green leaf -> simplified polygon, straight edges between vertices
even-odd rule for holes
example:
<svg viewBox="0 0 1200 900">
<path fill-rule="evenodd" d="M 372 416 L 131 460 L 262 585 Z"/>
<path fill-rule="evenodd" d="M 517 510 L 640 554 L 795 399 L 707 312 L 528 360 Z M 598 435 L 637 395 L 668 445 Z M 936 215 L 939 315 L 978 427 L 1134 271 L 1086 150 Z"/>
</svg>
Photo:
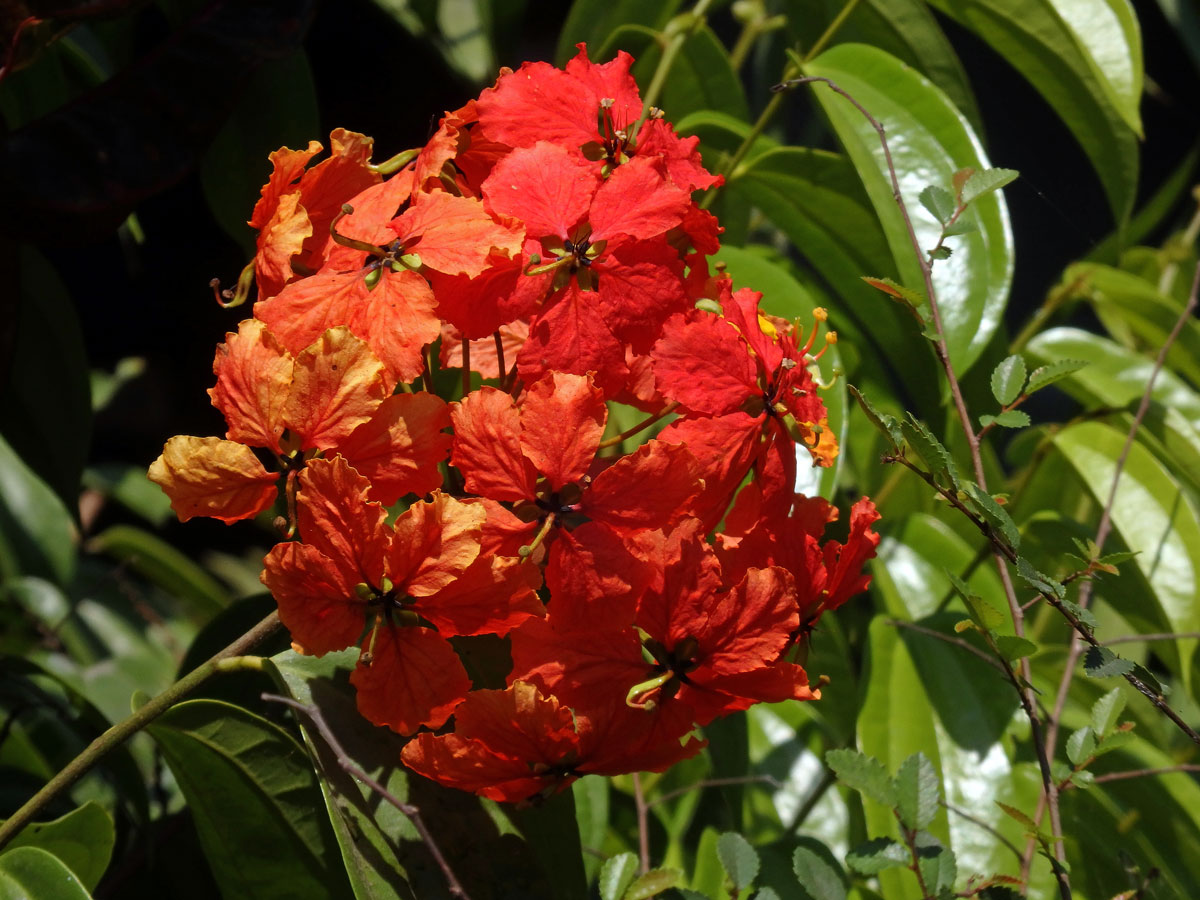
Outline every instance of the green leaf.
<svg viewBox="0 0 1200 900">
<path fill-rule="evenodd" d="M 840 781 L 852 789 L 859 791 L 881 805 L 891 808 L 897 805 L 896 786 L 884 767 L 877 759 L 855 750 L 842 748 L 828 751 L 825 756 L 826 763 L 836 774 Z"/>
<path fill-rule="evenodd" d="M 1138 111 L 1142 90 L 1142 65 L 1140 36 L 1131 6 L 1124 0 L 1102 0 L 1071 4 L 1048 0 L 1014 0 L 1000 4 L 990 0 L 932 0 L 931 5 L 978 35 L 1039 91 L 1075 136 L 1101 179 L 1116 220 L 1125 220 L 1132 207 L 1138 179 L 1138 136 L 1141 131 Z"/>
<path fill-rule="evenodd" d="M 1095 756 L 1099 756 L 1123 748 L 1131 744 L 1137 739 L 1135 734 L 1131 731 L 1121 730 L 1117 730 L 1104 737 L 1098 744 L 1094 752 Z"/>
<path fill-rule="evenodd" d="M 1135 665 L 1132 661 L 1119 657 L 1112 651 L 1105 647 L 1092 647 L 1088 648 L 1084 659 L 1085 671 L 1092 678 L 1105 678 L 1122 676 L 1134 670 Z"/>
<path fill-rule="evenodd" d="M 847 865 L 855 872 L 862 875 L 870 876 L 890 868 L 907 867 L 911 861 L 908 849 L 896 841 L 885 838 L 875 838 L 855 848 L 848 853 L 846 859 Z"/>
<path fill-rule="evenodd" d="M 105 554 L 142 575 L 150 582 L 159 586 L 169 594 L 187 603 L 190 616 L 197 623 L 206 622 L 230 604 L 231 598 L 219 582 L 184 554 L 153 534 L 136 527 L 125 525 L 113 525 L 89 540 L 88 547 L 90 552 Z"/>
<path fill-rule="evenodd" d="M 929 185 L 920 192 L 918 199 L 924 208 L 940 222 L 944 225 L 949 221 L 956 211 L 955 197 L 945 188 L 935 185 Z"/>
<path fill-rule="evenodd" d="M 626 852 L 611 857 L 603 863 L 598 878 L 598 884 L 601 900 L 622 900 L 626 890 L 637 875 L 638 859 L 634 853 Z"/>
<path fill-rule="evenodd" d="M 1028 414 L 1019 410 L 1006 410 L 995 416 L 985 415 L 980 416 L 980 424 L 986 426 L 993 423 L 1002 427 L 1015 428 L 1022 428 L 1031 425 L 1031 420 Z"/>
<path fill-rule="evenodd" d="M 900 767 L 894 780 L 900 821 L 909 829 L 922 829 L 927 827 L 937 813 L 939 796 L 939 779 L 930 762 L 923 754 L 919 752 L 908 757 Z"/>
<path fill-rule="evenodd" d="M 648 872 L 639 877 L 629 888 L 620 900 L 648 900 L 667 890 L 677 887 L 682 883 L 682 873 L 675 869 L 660 868 Z"/>
<path fill-rule="evenodd" d="M 862 45 L 842 44 L 825 51 L 805 68 L 805 75 L 828 77 L 850 94 L 893 134 L 904 134 L 903 153 L 898 146 L 893 154 L 901 191 L 910 197 L 929 181 L 930 173 L 951 173 L 962 168 L 986 169 L 978 140 L 966 120 L 933 84 L 882 50 Z M 1003 195 L 994 194 L 980 199 L 974 210 L 981 231 L 963 237 L 956 245 L 953 264 L 934 267 L 932 276 L 951 358 L 958 373 L 966 373 L 998 327 L 1007 300 L 1013 265 L 1013 247 Z M 917 284 L 924 281 L 906 226 L 894 199 L 892 186 L 882 159 L 878 135 L 872 125 L 843 98 L 819 83 L 812 86 L 816 97 L 857 169 L 885 232 L 902 283 Z M 942 224 L 917 208 L 909 211 L 920 247 L 931 248 L 940 240 Z"/>
<path fill-rule="evenodd" d="M 1004 406 L 1011 404 L 1020 395 L 1026 379 L 1026 364 L 1020 355 L 1014 354 L 1001 361 L 993 371 L 990 380 L 992 393 L 997 402 Z"/>
<path fill-rule="evenodd" d="M 957 877 L 957 863 L 954 853 L 948 848 L 938 847 L 935 852 L 918 852 L 918 865 L 925 883 L 935 896 L 940 897 L 945 896 L 945 892 L 952 890 Z M 919 848 L 924 851 L 929 848 Z"/>
<path fill-rule="evenodd" d="M 1059 582 L 1035 569 L 1031 563 L 1024 557 L 1020 557 L 1017 562 L 1017 571 L 1019 576 L 1029 585 L 1040 592 L 1053 596 L 1061 600 L 1065 597 L 1065 587 Z"/>
<path fill-rule="evenodd" d="M 27 824 L 7 845 L 8 850 L 25 846 L 36 847 L 51 854 L 68 867 L 86 891 L 94 890 L 108 866 L 116 839 L 114 824 L 111 817 L 99 803 L 91 801 L 53 821 Z"/>
<path fill-rule="evenodd" d="M 89 466 L 83 473 L 83 487 L 98 491 L 107 498 L 114 500 L 155 526 L 161 527 L 176 517 L 170 507 L 170 499 L 158 485 L 149 480 L 145 466 L 122 465 L 118 463 Z"/>
<path fill-rule="evenodd" d="M 214 877 L 226 895 L 262 898 L 323 898 L 348 896 L 347 886 L 336 859 L 333 837 L 324 818 L 313 815 L 319 804 L 317 782 L 304 750 L 285 732 L 260 717 L 238 707 L 212 700 L 190 700 L 171 708 L 148 727 L 187 800 Z"/>
<path fill-rule="evenodd" d="M 979 225 L 974 221 L 964 216 L 948 225 L 943 232 L 943 237 L 950 237 L 972 233 L 979 230 Z"/>
<path fill-rule="evenodd" d="M 722 865 L 730 879 L 739 891 L 751 885 L 758 874 L 760 863 L 758 853 L 743 836 L 735 832 L 721 834 L 716 845 L 717 853 Z"/>
<path fill-rule="evenodd" d="M 781 900 L 780 896 L 771 887 L 764 887 L 757 892 L 754 896 L 754 900 Z"/>
<path fill-rule="evenodd" d="M 854 385 L 850 385 L 849 390 L 859 403 L 868 420 L 882 433 L 889 438 L 894 448 L 898 448 L 904 442 L 904 437 L 897 420 L 892 416 L 879 412 L 861 392 Z"/>
<path fill-rule="evenodd" d="M 1037 644 L 1025 638 L 1012 635 L 999 635 L 994 638 L 998 648 L 1005 658 L 1011 661 L 1021 658 L 1031 656 L 1037 652 L 1039 648 Z"/>
<path fill-rule="evenodd" d="M 683 0 L 665 0 L 659 3 L 648 4 L 639 0 L 575 0 L 562 27 L 555 56 L 560 66 L 564 64 L 577 53 L 575 44 L 583 42 L 595 51 L 600 49 L 610 34 L 619 27 L 626 24 L 639 24 L 655 30 L 661 30 L 680 7 Z"/>
<path fill-rule="evenodd" d="M 985 601 L 972 591 L 958 576 L 947 570 L 945 573 L 964 602 L 973 621 L 984 631 L 993 631 L 1004 626 L 1007 621 L 1007 617 L 993 606 Z"/>
<path fill-rule="evenodd" d="M 971 204 L 979 198 L 1004 187 L 1016 179 L 1019 175 L 1018 171 L 1002 168 L 990 168 L 972 173 L 967 179 L 963 186 L 961 194 L 961 204 L 966 205 Z"/>
<path fill-rule="evenodd" d="M 841 874 L 822 857 L 807 846 L 796 847 L 793 857 L 793 870 L 801 886 L 808 894 L 811 900 L 846 900 L 846 890 Z"/>
<path fill-rule="evenodd" d="M 1093 704 L 1091 712 L 1091 727 L 1096 736 L 1102 740 L 1109 736 L 1125 706 L 1126 701 L 1124 691 L 1118 687 L 1106 693 Z"/>
<path fill-rule="evenodd" d="M 1004 539 L 1011 548 L 1015 550 L 1019 548 L 1021 540 L 1019 530 L 1006 509 L 1002 506 L 987 492 L 983 490 L 973 482 L 968 482 L 965 487 L 966 491 L 983 517 L 989 522 Z"/>
<path fill-rule="evenodd" d="M 43 577 L 65 588 L 70 582 L 75 569 L 77 536 L 71 515 L 58 497 L 16 454 L 7 441 L 0 437 L 0 579 L 25 574 Z"/>
<path fill-rule="evenodd" d="M 6 291 L 13 290 L 12 309 L 6 309 L 8 360 L 0 365 L 0 433 L 46 484 L 50 486 L 68 511 L 77 509 L 81 475 L 88 456 L 93 425 L 87 355 L 75 307 L 63 281 L 50 263 L 28 245 L 22 245 L 13 257 L 19 266 L 14 280 L 12 273 Z"/>
<path fill-rule="evenodd" d="M 1038 826 L 1032 818 L 1021 810 L 1008 804 L 997 801 L 997 805 L 1009 816 L 1024 826 L 1032 832 L 1036 833 L 1038 830 Z"/>
<path fill-rule="evenodd" d="M 908 412 L 907 420 L 900 423 L 900 429 L 907 443 L 923 460 L 934 477 L 944 476 L 942 481 L 949 486 L 956 486 L 959 481 L 959 474 L 952 457 L 944 446 L 923 423 Z"/>
<path fill-rule="evenodd" d="M 90 900 L 91 896 L 73 872 L 65 864 L 52 854 L 37 847 L 26 846 L 0 852 L 0 900 Z"/>
<path fill-rule="evenodd" d="M 1096 748 L 1096 738 L 1090 726 L 1086 726 L 1073 732 L 1068 739 L 1066 745 L 1066 751 L 1068 759 L 1074 766 L 1078 766 L 1086 762 L 1093 754 Z"/>
<path fill-rule="evenodd" d="M 1142 550 L 1134 562 L 1150 587 L 1158 609 L 1152 611 L 1168 632 L 1187 633 L 1200 631 L 1200 606 L 1195 601 L 1200 588 L 1200 519 L 1191 499 L 1172 476 L 1144 447 L 1135 442 L 1129 450 L 1112 507 L 1112 523 L 1121 540 L 1130 550 Z M 1115 467 L 1125 442 L 1125 435 L 1099 422 L 1083 422 L 1063 430 L 1054 439 L 1055 444 L 1079 474 L 1098 504 L 1107 502 Z M 1191 666 L 1183 661 L 1190 660 L 1198 642 L 1193 638 L 1174 641 L 1179 661 L 1176 666 L 1187 690 L 1191 690 Z M 1120 608 L 1119 598 L 1104 596 Z"/>
</svg>

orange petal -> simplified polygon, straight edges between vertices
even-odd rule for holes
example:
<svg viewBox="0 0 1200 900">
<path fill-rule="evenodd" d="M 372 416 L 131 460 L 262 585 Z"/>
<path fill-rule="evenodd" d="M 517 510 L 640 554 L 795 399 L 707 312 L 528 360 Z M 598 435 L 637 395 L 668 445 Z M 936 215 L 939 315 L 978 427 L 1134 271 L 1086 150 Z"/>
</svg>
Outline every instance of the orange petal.
<svg viewBox="0 0 1200 900">
<path fill-rule="evenodd" d="M 213 437 L 174 436 L 168 441 L 161 456 L 151 465 L 148 475 L 170 497 L 172 506 L 182 522 L 197 516 L 213 517 L 229 523 L 254 516 L 270 507 L 276 499 L 278 475 L 266 471 L 250 449 L 242 444 Z"/>
<path fill-rule="evenodd" d="M 520 442 L 523 453 L 548 480 L 554 490 L 579 481 L 593 461 L 605 427 L 607 411 L 603 392 L 594 385 L 591 377 L 553 372 L 529 387 L 520 407 Z"/>
<path fill-rule="evenodd" d="M 213 404 L 225 417 L 228 427 L 227 436 L 229 440 L 280 451 L 279 438 L 284 428 L 283 409 L 291 386 L 293 362 L 290 355 L 274 335 L 259 321 L 251 319 L 240 322 L 237 334 L 228 333 L 225 342 L 218 346 L 213 367 L 217 380 L 215 387 L 209 390 Z"/>
<path fill-rule="evenodd" d="M 388 552 L 387 573 L 397 588 L 414 597 L 428 596 L 444 588 L 456 579 L 479 555 L 481 534 L 486 515 L 484 507 L 479 503 L 466 504 L 436 490 L 432 500 L 415 503 L 395 521 L 395 537 Z"/>
<path fill-rule="evenodd" d="M 311 545 L 290 542 L 276 545 L 264 560 L 264 569 L 261 580 L 277 601 L 281 621 L 308 653 L 319 655 L 349 647 L 357 642 L 365 627 L 366 604 L 356 597 L 353 583 L 349 583 L 327 557 Z"/>
<path fill-rule="evenodd" d="M 371 480 L 370 498 L 389 506 L 408 493 L 424 495 L 441 486 L 443 477 L 437 465 L 446 459 L 452 438 L 442 430 L 450 426 L 449 411 L 444 401 L 432 394 L 421 392 L 414 394 L 397 394 L 384 400 L 370 420 L 357 428 L 350 436 L 338 444 L 338 449 L 351 463 L 357 471 Z"/>
<path fill-rule="evenodd" d="M 403 734 L 411 734 L 424 725 L 434 729 L 441 726 L 468 693 L 471 683 L 457 655 L 449 643 L 434 630 L 420 627 L 397 627 L 382 624 L 377 635 L 370 664 L 360 663 L 351 675 L 351 682 L 356 687 L 359 711 L 369 720 Z"/>
</svg>

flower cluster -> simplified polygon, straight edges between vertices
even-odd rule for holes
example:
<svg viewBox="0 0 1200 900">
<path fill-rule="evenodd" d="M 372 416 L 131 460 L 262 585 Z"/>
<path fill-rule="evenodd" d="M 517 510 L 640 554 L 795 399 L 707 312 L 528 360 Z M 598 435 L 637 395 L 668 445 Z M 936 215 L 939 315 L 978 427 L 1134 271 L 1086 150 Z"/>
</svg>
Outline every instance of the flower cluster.
<svg viewBox="0 0 1200 900">
<path fill-rule="evenodd" d="M 762 313 L 757 292 L 738 290 L 708 260 L 719 248 L 720 225 L 694 198 L 721 181 L 704 169 L 693 138 L 680 138 L 656 109 L 644 109 L 626 55 L 595 65 L 582 46 L 563 71 L 541 62 L 502 72 L 494 87 L 445 117 L 428 145 L 379 166 L 371 163 L 371 139 L 335 130 L 329 156 L 313 166 L 321 145 L 272 153 L 273 172 L 249 223 L 258 230 L 255 312 L 217 350 L 211 399 L 227 420 L 226 438 L 174 436 L 150 470 L 182 519 L 205 515 L 230 523 L 275 510 L 284 539 L 265 556 L 263 577 L 298 648 L 313 655 L 360 646 L 353 682 L 363 715 L 412 738 L 402 755 L 409 768 L 443 783 L 511 802 L 560 789 L 581 774 L 662 770 L 702 748 L 695 729 L 758 702 L 817 697 L 798 659 L 818 617 L 867 585 L 861 569 L 878 544 L 871 501 L 854 504 L 846 544 L 821 538 L 836 513 L 827 502 L 794 494 L 798 456 L 828 466 L 838 450 L 813 373 L 821 310 L 809 330 Z M 511 650 L 506 689 L 482 689 L 462 661 L 463 638 L 504 635 Z M 642 425 L 607 438 L 614 403 L 645 413 Z M 628 452 L 632 437 L 657 424 L 662 430 Z"/>
</svg>

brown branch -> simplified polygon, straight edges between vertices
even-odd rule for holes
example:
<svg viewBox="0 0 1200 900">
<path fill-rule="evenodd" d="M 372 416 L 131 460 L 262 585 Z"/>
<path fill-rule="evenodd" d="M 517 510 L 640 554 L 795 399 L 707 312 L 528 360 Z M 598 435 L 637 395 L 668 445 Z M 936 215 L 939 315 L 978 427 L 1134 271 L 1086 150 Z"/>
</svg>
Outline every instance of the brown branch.
<svg viewBox="0 0 1200 900">
<path fill-rule="evenodd" d="M 877 133 L 883 151 L 894 199 L 902 217 L 917 262 L 921 270 L 936 334 L 935 351 L 947 380 L 961 427 L 966 438 L 976 482 L 981 490 L 988 491 L 978 436 L 973 428 L 966 402 L 949 355 L 941 314 L 932 277 L 932 263 L 922 250 L 902 193 L 884 127 L 850 94 L 830 79 L 818 76 L 808 76 L 776 85 L 773 91 L 805 83 L 822 82 L 851 103 L 867 120 Z M 1051 775 L 1049 759 L 1045 755 L 1043 731 L 1032 686 L 1032 671 L 1027 657 L 1019 661 L 1022 681 L 1013 681 L 1025 710 L 1030 719 L 1031 736 L 1042 777 L 1044 794 L 1049 807 L 1055 836 L 1054 853 L 1059 862 L 1065 861 L 1065 849 L 1059 836 L 1062 831 L 1055 784 Z M 995 562 L 1013 620 L 1014 634 L 1024 637 L 1024 612 L 1018 600 L 1011 577 L 997 541 L 993 540 Z M 1064 866 L 1054 866 L 1061 900 L 1070 900 L 1071 892 L 1068 875 Z"/>
<path fill-rule="evenodd" d="M 409 819 L 445 876 L 450 894 L 463 900 L 470 900 L 469 896 L 457 879 L 454 873 L 422 819 L 419 808 L 394 796 L 380 783 L 351 761 L 325 720 L 319 708 L 279 695 L 263 693 L 262 700 L 283 704 L 302 714 L 310 721 L 334 755 L 340 768 L 353 778 L 363 783 Z"/>
<path fill-rule="evenodd" d="M 645 800 L 640 778 L 640 774 L 635 772 L 632 775 L 638 832 L 639 852 L 639 873 L 646 874 L 650 868 L 649 834 L 648 825 L 648 805 Z"/>
<path fill-rule="evenodd" d="M 1200 773 L 1200 764 L 1181 764 L 1172 766 L 1113 772 L 1094 776 L 1093 783 L 1102 783 L 1141 777 L 1146 777 L 1178 773 Z"/>
<path fill-rule="evenodd" d="M 785 785 L 773 776 L 766 774 L 756 775 L 706 779 L 684 787 L 678 788 L 646 802 L 646 807 L 650 808 L 696 790 L 713 787 L 760 783 L 769 785 L 778 790 Z"/>
<path fill-rule="evenodd" d="M 948 811 L 986 831 L 1012 852 L 1019 859 L 1023 858 L 1019 848 L 1006 838 L 1002 833 L 985 821 L 974 816 L 950 804 L 944 800 L 939 800 L 940 805 Z"/>
</svg>

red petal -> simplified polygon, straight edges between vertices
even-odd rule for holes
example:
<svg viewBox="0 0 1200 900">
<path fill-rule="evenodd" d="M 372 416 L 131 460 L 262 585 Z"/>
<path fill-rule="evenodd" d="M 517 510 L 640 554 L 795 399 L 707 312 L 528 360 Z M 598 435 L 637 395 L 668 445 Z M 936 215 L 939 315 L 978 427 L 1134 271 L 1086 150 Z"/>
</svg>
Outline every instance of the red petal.
<svg viewBox="0 0 1200 900">
<path fill-rule="evenodd" d="M 338 449 L 372 485 L 369 497 L 389 507 L 406 494 L 424 495 L 441 486 L 442 476 L 438 467 L 447 457 L 452 438 L 442 430 L 450 426 L 449 410 L 443 400 L 431 394 L 421 392 L 414 394 L 398 394 L 384 399 L 371 418 L 338 444 Z"/>
<path fill-rule="evenodd" d="M 273 217 L 282 196 L 297 189 L 293 184 L 300 176 L 308 162 L 323 149 L 319 142 L 310 141 L 306 150 L 292 150 L 283 146 L 269 155 L 273 170 L 269 180 L 261 190 L 261 198 L 256 204 L 249 224 L 252 228 L 261 229 Z"/>
<path fill-rule="evenodd" d="M 313 234 L 313 227 L 298 190 L 280 197 L 273 214 L 263 225 L 256 240 L 255 276 L 260 298 L 268 298 L 280 292 L 286 284 L 296 276 L 290 263 L 301 251 L 304 244 Z"/>
<path fill-rule="evenodd" d="M 519 256 L 524 238 L 524 231 L 519 223 L 510 220 L 502 222 L 493 219 L 478 200 L 456 196 L 444 191 L 417 194 L 408 210 L 392 223 L 392 228 L 404 243 L 406 252 L 417 252 L 423 266 L 450 275 L 461 275 L 472 279 L 488 268 L 492 256 L 506 257 Z"/>
<path fill-rule="evenodd" d="M 722 181 L 721 176 L 714 176 L 704 168 L 698 148 L 699 136 L 680 138 L 670 123 L 662 119 L 651 119 L 642 124 L 637 136 L 637 153 L 639 157 L 655 158 L 664 166 L 671 181 L 677 186 L 689 192 L 698 189 L 706 189 Z"/>
<path fill-rule="evenodd" d="M 531 562 L 515 558 L 481 556 L 446 588 L 427 598 L 422 598 L 414 608 L 444 635 L 506 634 L 528 618 L 545 616 L 545 608 L 535 593 L 542 581 L 539 567 Z"/>
<path fill-rule="evenodd" d="M 278 603 L 281 620 L 305 651 L 317 655 L 346 648 L 357 643 L 366 623 L 367 605 L 356 597 L 353 583 L 347 581 L 329 559 L 313 546 L 292 542 L 277 544 L 265 558 L 262 581 Z"/>
<path fill-rule="evenodd" d="M 481 533 L 486 514 L 485 508 L 476 503 L 466 504 L 436 490 L 431 500 L 413 504 L 395 520 L 395 536 L 388 551 L 387 574 L 398 590 L 414 597 L 427 597 L 445 588 L 463 573 L 479 555 Z"/>
<path fill-rule="evenodd" d="M 698 312 L 687 316 L 675 316 L 665 323 L 661 338 L 651 352 L 657 386 L 663 395 L 679 402 L 688 411 L 717 416 L 738 411 L 748 400 L 762 396 L 757 368 L 742 337 L 727 319 L 705 312 Z"/>
<path fill-rule="evenodd" d="M 660 239 L 621 244 L 597 259 L 593 269 L 599 273 L 598 290 L 600 303 L 606 323 L 618 338 L 632 345 L 635 352 L 647 353 L 659 337 L 664 322 L 671 316 L 686 309 L 687 301 L 683 283 L 683 265 L 674 249 Z"/>
<path fill-rule="evenodd" d="M 596 114 L 601 100 L 613 100 L 609 110 L 615 129 L 626 129 L 642 117 L 643 107 L 636 83 L 630 72 L 635 59 L 625 51 L 618 51 L 616 57 L 607 63 L 599 64 L 591 62 L 588 58 L 585 44 L 581 43 L 576 45 L 578 51 L 576 56 L 567 62 L 565 69 L 567 74 L 576 78 L 589 96 L 592 125 L 596 125 Z M 580 96 L 579 103 L 589 109 L 589 104 Z"/>
<path fill-rule="evenodd" d="M 583 496 L 581 510 L 592 519 L 604 522 L 617 529 L 658 528 L 667 526 L 690 512 L 703 487 L 700 478 L 700 468 L 691 453 L 682 446 L 651 440 L 598 475 Z"/>
<path fill-rule="evenodd" d="M 579 83 L 578 79 L 544 62 L 525 62 L 517 72 L 502 71 L 494 87 L 483 91 L 477 103 L 479 123 L 476 129 L 489 140 L 515 147 L 529 147 L 540 141 L 547 141 L 574 149 L 597 139 L 597 99 Z"/>
<path fill-rule="evenodd" d="M 520 418 L 516 405 L 507 393 L 491 387 L 484 387 L 451 406 L 451 416 L 454 428 L 452 463 L 463 474 L 465 485 L 472 493 L 496 500 L 518 501 L 535 497 L 537 472 L 523 454 L 520 443 Z"/>
<path fill-rule="evenodd" d="M 585 376 L 553 372 L 529 387 L 520 404 L 520 445 L 524 455 L 549 482 L 554 491 L 581 479 L 595 457 L 606 423 L 607 409 L 603 393 Z"/>
<path fill-rule="evenodd" d="M 343 582 L 352 585 L 364 583 L 376 588 L 380 586 L 384 570 L 384 556 L 391 533 L 385 524 L 386 512 L 380 504 L 365 501 L 370 483 L 339 456 L 332 459 L 317 458 L 309 461 L 299 478 L 300 488 L 297 497 L 298 526 L 302 540 L 318 549 L 336 567 Z"/>
<path fill-rule="evenodd" d="M 585 216 L 600 183 L 599 174 L 595 165 L 569 152 L 562 146 L 541 141 L 531 148 L 515 150 L 497 164 L 482 186 L 484 197 L 489 209 L 497 214 L 516 218 L 524 223 L 529 237 L 543 237 L 554 235 L 564 239 L 569 237 L 576 226 Z"/>
<path fill-rule="evenodd" d="M 377 725 L 384 725 L 402 734 L 413 734 L 423 725 L 432 728 L 441 727 L 470 690 L 470 679 L 450 644 L 434 630 L 420 627 L 396 627 L 383 624 L 377 633 L 371 664 L 360 663 L 351 675 L 351 683 L 357 688 L 357 706 L 363 716 Z"/>
<path fill-rule="evenodd" d="M 632 161 L 616 168 L 596 192 L 588 217 L 592 227 L 591 241 L 607 240 L 622 235 L 643 240 L 656 237 L 679 225 L 690 205 L 690 194 L 664 180 L 653 160 L 636 156 Z"/>
<path fill-rule="evenodd" d="M 566 372 L 579 375 L 592 374 L 594 381 L 608 397 L 618 393 L 624 385 L 627 373 L 623 346 L 597 314 L 598 297 L 595 293 L 581 290 L 573 283 L 561 292 L 561 298 L 531 324 L 529 336 L 518 358 L 518 371 L 526 383 L 534 383 L 550 371 Z"/>
</svg>

